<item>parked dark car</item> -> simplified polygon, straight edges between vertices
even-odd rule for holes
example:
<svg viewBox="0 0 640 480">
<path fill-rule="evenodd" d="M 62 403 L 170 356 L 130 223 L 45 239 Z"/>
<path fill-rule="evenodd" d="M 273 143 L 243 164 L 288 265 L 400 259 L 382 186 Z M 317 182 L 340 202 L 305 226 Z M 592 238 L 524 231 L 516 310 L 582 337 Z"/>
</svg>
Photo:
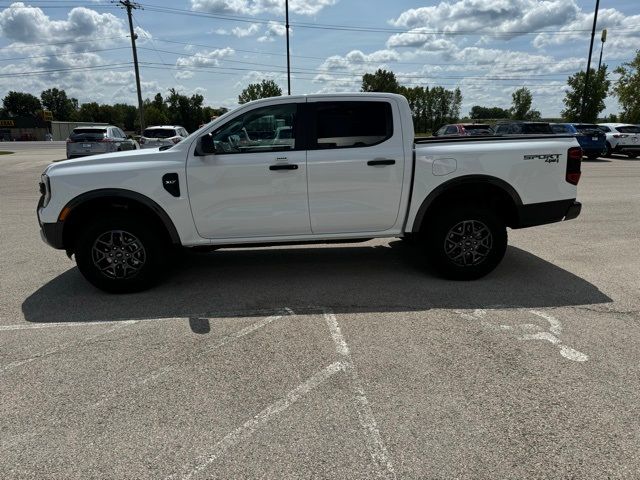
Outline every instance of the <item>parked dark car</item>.
<svg viewBox="0 0 640 480">
<path fill-rule="evenodd" d="M 449 124 L 443 126 L 433 133 L 433 136 L 465 136 L 488 135 L 494 135 L 490 125 L 486 124 L 470 124 L 466 123 L 464 124 Z"/>
<path fill-rule="evenodd" d="M 554 133 L 549 123 L 543 122 L 515 121 L 503 121 L 496 124 L 494 128 L 495 135 L 527 135 L 548 134 L 552 134 Z"/>
<path fill-rule="evenodd" d="M 581 123 L 558 123 L 550 125 L 555 134 L 568 134 L 575 135 L 583 151 L 584 155 L 591 159 L 595 159 L 606 153 L 607 149 L 606 140 L 606 136 L 603 131 L 598 128 L 595 124 Z"/>
</svg>

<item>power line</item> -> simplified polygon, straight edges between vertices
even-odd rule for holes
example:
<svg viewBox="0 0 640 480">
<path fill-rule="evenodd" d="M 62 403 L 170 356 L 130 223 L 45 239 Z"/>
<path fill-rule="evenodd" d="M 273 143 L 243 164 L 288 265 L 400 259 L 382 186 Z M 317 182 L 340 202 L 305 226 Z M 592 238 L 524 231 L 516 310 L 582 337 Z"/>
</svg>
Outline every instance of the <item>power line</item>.
<svg viewBox="0 0 640 480">
<path fill-rule="evenodd" d="M 19 57 L 7 58 L 0 58 L 0 62 L 5 61 L 10 61 L 30 59 L 45 58 L 64 56 L 75 55 L 79 55 L 91 53 L 97 53 L 102 52 L 120 50 L 128 48 L 126 47 L 116 47 L 112 48 L 94 50 L 91 50 L 79 52 L 74 52 L 60 53 L 44 55 L 39 55 Z"/>
<path fill-rule="evenodd" d="M 57 42 L 43 43 L 37 44 L 15 43 L 5 47 L 0 47 L 0 50 L 14 49 L 19 48 L 27 48 L 47 46 L 65 45 L 70 44 L 87 43 L 91 43 L 96 42 L 101 40 L 120 39 L 127 38 L 127 36 L 112 36 L 110 37 L 100 37 L 92 39 L 82 40 L 78 40 L 74 41 L 72 40 Z"/>
<path fill-rule="evenodd" d="M 96 65 L 92 66 L 76 67 L 69 67 L 57 69 L 53 69 L 33 71 L 16 72 L 4 73 L 0 73 L 0 77 L 32 76 L 44 74 L 59 73 L 74 71 L 91 70 L 95 70 L 107 68 L 115 68 L 127 66 L 127 67 L 131 65 L 131 62 L 125 62 L 123 63 L 117 63 Z"/>
</svg>

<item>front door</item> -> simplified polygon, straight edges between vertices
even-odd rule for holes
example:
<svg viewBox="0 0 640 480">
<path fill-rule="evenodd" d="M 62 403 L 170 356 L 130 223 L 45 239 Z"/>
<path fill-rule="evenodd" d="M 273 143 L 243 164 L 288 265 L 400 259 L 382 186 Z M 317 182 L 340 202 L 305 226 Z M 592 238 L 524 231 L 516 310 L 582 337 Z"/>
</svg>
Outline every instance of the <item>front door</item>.
<svg viewBox="0 0 640 480">
<path fill-rule="evenodd" d="M 307 190 L 306 153 L 297 128 L 298 104 L 285 102 L 263 107 L 257 107 L 230 120 L 210 133 L 216 148 L 216 154 L 198 156 L 194 153 L 190 154 L 187 165 L 187 180 L 192 211 L 197 230 L 202 237 L 214 239 L 301 235 L 311 233 L 309 218 Z"/>
</svg>

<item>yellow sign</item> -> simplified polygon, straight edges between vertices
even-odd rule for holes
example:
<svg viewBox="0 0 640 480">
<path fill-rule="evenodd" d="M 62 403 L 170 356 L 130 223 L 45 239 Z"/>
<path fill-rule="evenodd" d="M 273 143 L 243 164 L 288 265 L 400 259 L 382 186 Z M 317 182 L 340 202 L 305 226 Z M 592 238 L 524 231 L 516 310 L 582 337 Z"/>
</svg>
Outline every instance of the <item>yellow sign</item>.
<svg viewBox="0 0 640 480">
<path fill-rule="evenodd" d="M 46 121 L 52 121 L 53 119 L 52 112 L 50 111 L 44 110 L 43 113 L 43 119 Z"/>
<path fill-rule="evenodd" d="M 14 120 L 0 120 L 0 126 L 5 127 L 12 127 L 15 125 Z"/>
</svg>

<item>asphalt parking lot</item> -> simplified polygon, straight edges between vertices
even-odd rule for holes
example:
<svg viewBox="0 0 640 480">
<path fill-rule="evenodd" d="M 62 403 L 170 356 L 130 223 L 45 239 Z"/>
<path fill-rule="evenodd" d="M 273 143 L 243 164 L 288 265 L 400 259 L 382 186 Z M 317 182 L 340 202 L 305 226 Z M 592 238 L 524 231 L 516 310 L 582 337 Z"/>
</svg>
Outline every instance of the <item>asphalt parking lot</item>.
<svg viewBox="0 0 640 480">
<path fill-rule="evenodd" d="M 222 250 L 208 254 L 187 254 L 167 282 L 150 291 L 126 296 L 108 295 L 90 287 L 64 253 L 47 247 L 40 239 L 35 213 L 38 177 L 48 162 L 64 157 L 64 144 L 0 145 L 16 152 L 0 157 L 0 478 L 223 478 L 326 478 L 347 479 L 396 478 L 637 478 L 640 471 L 640 257 L 640 161 L 621 157 L 584 162 L 578 197 L 584 203 L 581 217 L 570 222 L 510 232 L 510 246 L 503 264 L 487 278 L 469 284 L 444 281 L 416 266 L 412 249 L 394 240 L 341 245 Z"/>
</svg>

